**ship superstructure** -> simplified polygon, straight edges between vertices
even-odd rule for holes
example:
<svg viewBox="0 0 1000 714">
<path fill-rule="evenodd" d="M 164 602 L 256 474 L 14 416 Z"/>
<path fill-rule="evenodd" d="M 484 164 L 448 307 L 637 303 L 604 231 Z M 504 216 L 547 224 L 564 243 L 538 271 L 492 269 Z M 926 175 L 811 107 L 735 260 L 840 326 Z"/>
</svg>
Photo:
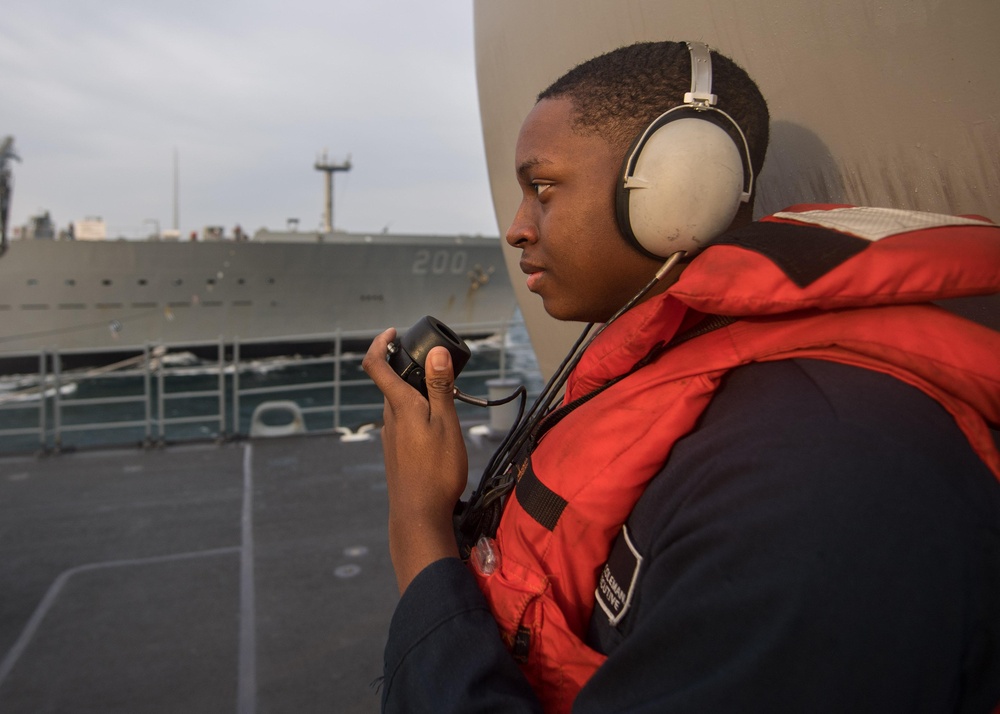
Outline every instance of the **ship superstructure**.
<svg viewBox="0 0 1000 714">
<path fill-rule="evenodd" d="M 335 332 L 370 334 L 390 326 L 405 327 L 429 313 L 464 333 L 482 332 L 482 325 L 509 320 L 516 307 L 498 239 L 485 237 L 349 233 L 333 230 L 280 232 L 261 230 L 249 239 L 185 240 L 11 240 L 0 260 L 0 358 L 45 350 L 117 350 L 153 344 L 194 345 L 275 340 L 320 341 Z"/>
</svg>

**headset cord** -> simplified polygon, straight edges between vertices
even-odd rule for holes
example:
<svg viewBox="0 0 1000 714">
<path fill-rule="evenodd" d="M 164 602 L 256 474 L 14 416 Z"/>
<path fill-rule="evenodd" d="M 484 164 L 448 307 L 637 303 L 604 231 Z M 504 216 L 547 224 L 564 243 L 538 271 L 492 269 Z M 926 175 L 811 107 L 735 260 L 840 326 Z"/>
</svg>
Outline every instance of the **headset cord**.
<svg viewBox="0 0 1000 714">
<path fill-rule="evenodd" d="M 552 404 L 563 389 L 567 380 L 587 349 L 610 325 L 644 298 L 653 288 L 685 255 L 682 250 L 671 255 L 657 271 L 653 278 L 606 322 L 589 336 L 594 324 L 587 325 L 530 409 L 523 421 L 516 421 L 486 467 L 479 484 L 466 504 L 458 504 L 456 515 L 456 530 L 463 553 L 468 551 L 482 535 L 494 536 L 508 495 L 519 477 L 516 465 L 524 464 L 540 438 L 566 414 L 560 415 L 553 423 L 548 419 L 571 405 L 566 405 L 560 410 L 552 411 Z M 627 373 L 620 376 L 580 399 L 586 401 L 656 358 L 652 351 Z M 572 408 L 580 405 L 574 402 Z"/>
<path fill-rule="evenodd" d="M 456 512 L 456 534 L 463 557 L 467 557 L 472 548 L 481 536 L 495 537 L 507 498 L 526 469 L 530 455 L 545 434 L 573 411 L 632 374 L 656 360 L 665 352 L 685 342 L 726 326 L 736 321 L 736 317 L 711 315 L 668 342 L 657 342 L 649 352 L 626 372 L 610 380 L 599 387 L 569 403 L 548 412 L 537 421 L 526 435 L 519 442 L 520 446 L 513 456 L 504 460 L 508 467 L 487 479 L 488 471 L 484 474 L 484 480 L 469 502 L 468 507 Z"/>
<path fill-rule="evenodd" d="M 478 485 L 467 503 L 459 502 L 456 508 L 456 533 L 464 556 L 482 533 L 487 532 L 495 533 L 496 525 L 489 526 L 492 521 L 498 521 L 501 509 L 493 505 L 506 494 L 513 482 L 510 464 L 516 461 L 516 454 L 533 427 L 546 412 L 564 380 L 564 375 L 575 363 L 574 359 L 592 326 L 587 325 L 568 353 L 534 402 L 528 414 L 523 417 L 523 408 L 502 442 L 492 456 L 485 469 Z"/>
<path fill-rule="evenodd" d="M 587 325 L 530 410 L 522 427 L 516 430 L 516 434 L 505 454 L 516 454 L 534 429 L 538 421 L 544 419 L 556 397 L 560 394 L 570 375 L 587 349 L 610 325 L 644 298 L 653 288 L 685 255 L 682 250 L 671 255 L 657 271 L 653 278 L 606 322 L 601 325 L 593 335 L 587 336 L 595 325 L 592 323 Z M 505 450 L 501 447 L 488 466 L 483 481 L 499 460 L 497 456 Z"/>
</svg>

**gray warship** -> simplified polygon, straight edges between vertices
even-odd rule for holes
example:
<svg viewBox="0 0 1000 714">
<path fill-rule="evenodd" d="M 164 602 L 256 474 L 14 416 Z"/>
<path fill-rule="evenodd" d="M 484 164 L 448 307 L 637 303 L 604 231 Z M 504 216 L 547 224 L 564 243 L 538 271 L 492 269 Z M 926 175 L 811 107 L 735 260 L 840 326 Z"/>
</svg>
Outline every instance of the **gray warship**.
<svg viewBox="0 0 1000 714">
<path fill-rule="evenodd" d="M 89 353 L 114 352 L 157 344 L 190 347 L 236 342 L 259 347 L 278 341 L 305 347 L 327 343 L 333 333 L 364 338 L 389 326 L 405 328 L 427 314 L 435 315 L 465 337 L 484 334 L 512 317 L 516 305 L 498 239 L 489 237 L 352 233 L 332 230 L 331 171 L 344 169 L 317 161 L 316 168 L 327 174 L 327 203 L 324 224 L 319 230 L 261 230 L 251 236 L 223 237 L 220 231 L 205 231 L 200 239 L 107 240 L 99 230 L 81 231 L 71 240 L 61 239 L 46 214 L 34 220 L 21 239 L 6 239 L 6 210 L 10 195 L 9 159 L 16 159 L 11 139 L 4 143 L 4 182 L 3 249 L 0 255 L 0 360 L 46 351 Z"/>
</svg>

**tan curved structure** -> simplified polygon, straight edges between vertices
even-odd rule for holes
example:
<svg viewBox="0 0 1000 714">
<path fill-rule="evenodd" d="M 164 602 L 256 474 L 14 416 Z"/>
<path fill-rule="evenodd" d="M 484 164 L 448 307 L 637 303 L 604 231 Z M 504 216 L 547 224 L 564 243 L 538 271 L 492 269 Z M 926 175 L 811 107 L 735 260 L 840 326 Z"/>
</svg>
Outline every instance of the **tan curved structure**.
<svg viewBox="0 0 1000 714">
<path fill-rule="evenodd" d="M 1000 43 L 1000 3 L 990 0 L 843 0 L 821 3 L 777 0 L 475 0 L 475 32 L 480 104 L 489 173 L 501 235 L 515 212 L 520 194 L 513 175 L 513 149 L 520 124 L 537 93 L 570 67 L 594 55 L 634 41 L 659 39 L 702 40 L 738 61 L 755 78 L 769 102 L 772 115 L 772 144 L 759 180 L 755 214 L 759 216 L 797 202 L 819 201 L 896 207 L 948 213 L 976 213 L 1000 221 Z M 544 374 L 550 374 L 579 330 L 579 325 L 557 323 L 543 312 L 540 300 L 526 291 L 514 250 L 506 249 L 506 261 Z"/>
</svg>

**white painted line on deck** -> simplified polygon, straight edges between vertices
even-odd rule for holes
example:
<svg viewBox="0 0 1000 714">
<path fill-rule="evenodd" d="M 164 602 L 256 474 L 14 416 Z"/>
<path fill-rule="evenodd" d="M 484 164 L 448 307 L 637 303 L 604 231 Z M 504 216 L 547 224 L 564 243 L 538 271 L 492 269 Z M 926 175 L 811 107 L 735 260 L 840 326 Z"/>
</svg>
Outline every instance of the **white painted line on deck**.
<svg viewBox="0 0 1000 714">
<path fill-rule="evenodd" d="M 240 547 L 233 546 L 222 548 L 141 558 L 116 560 L 80 565 L 63 571 L 53 582 L 32 614 L 17 640 L 0 663 L 0 687 L 4 683 L 19 659 L 28 647 L 45 617 L 55 604 L 61 592 L 72 577 L 82 573 L 111 568 L 147 565 L 181 560 L 234 554 L 240 552 Z"/>
<path fill-rule="evenodd" d="M 244 446 L 243 475 L 243 501 L 241 523 L 240 576 L 240 617 L 237 714 L 255 714 L 256 699 L 255 590 L 254 575 L 253 510 L 252 445 L 247 442 Z"/>
</svg>

